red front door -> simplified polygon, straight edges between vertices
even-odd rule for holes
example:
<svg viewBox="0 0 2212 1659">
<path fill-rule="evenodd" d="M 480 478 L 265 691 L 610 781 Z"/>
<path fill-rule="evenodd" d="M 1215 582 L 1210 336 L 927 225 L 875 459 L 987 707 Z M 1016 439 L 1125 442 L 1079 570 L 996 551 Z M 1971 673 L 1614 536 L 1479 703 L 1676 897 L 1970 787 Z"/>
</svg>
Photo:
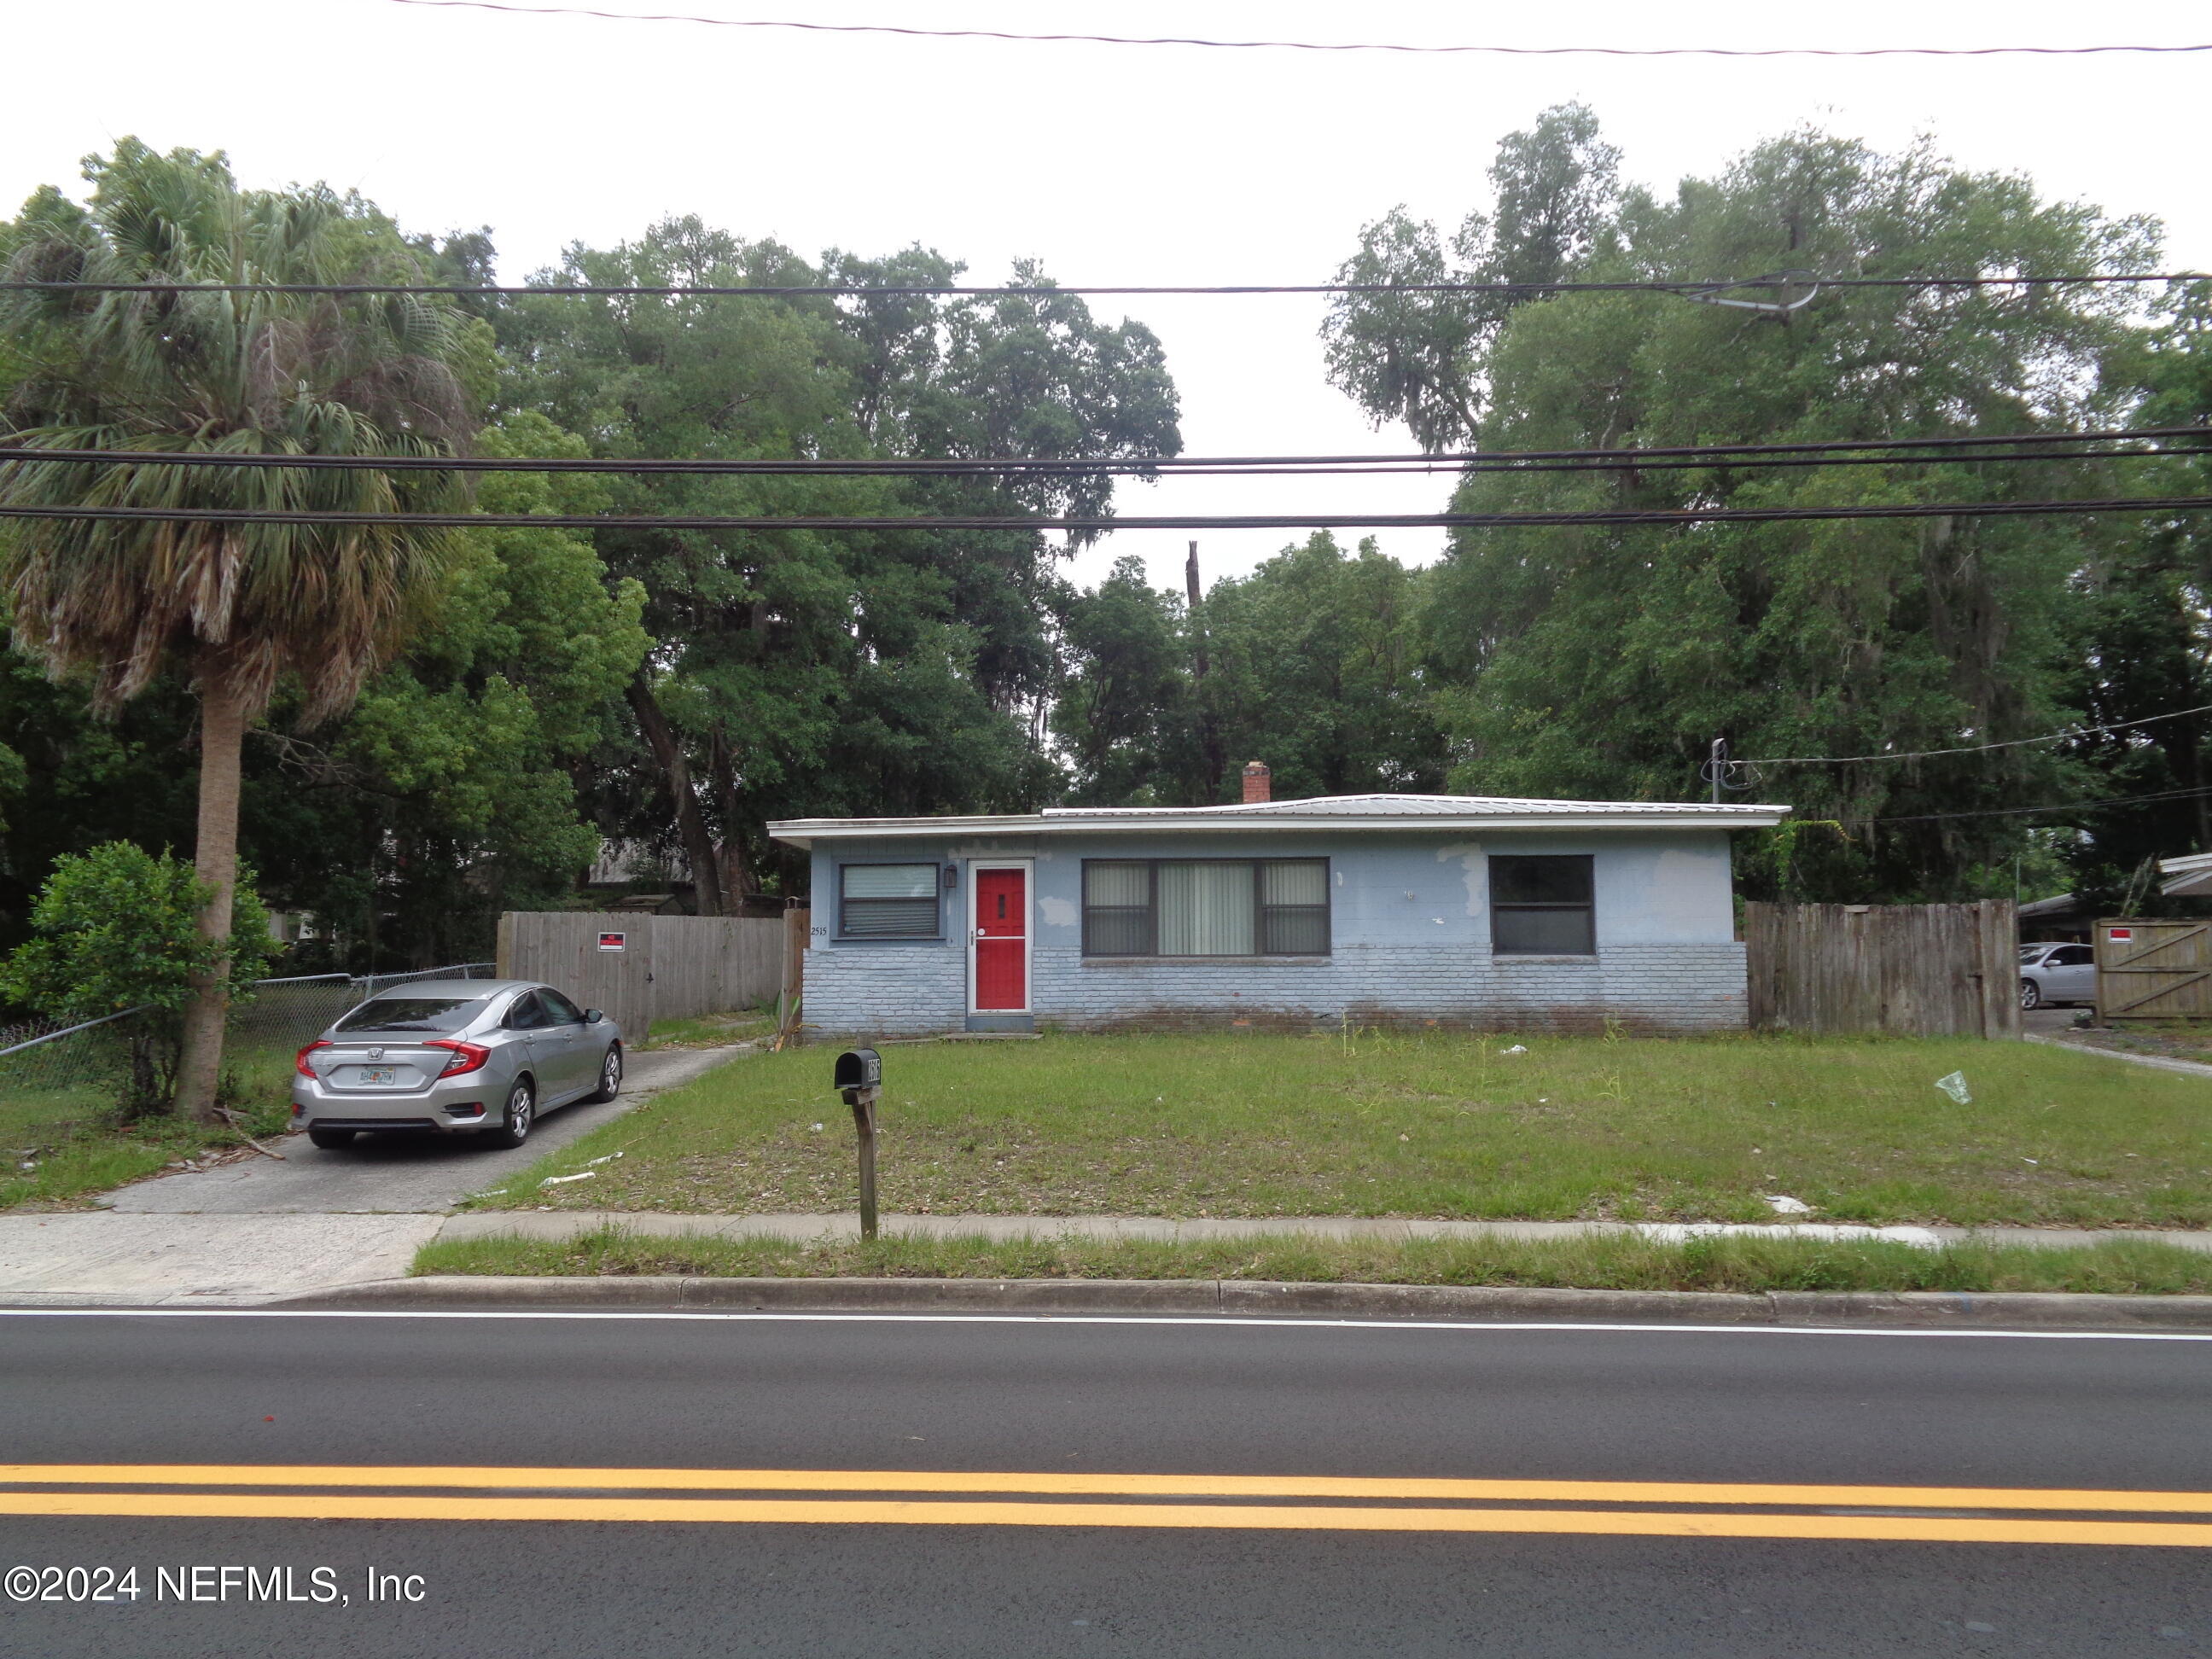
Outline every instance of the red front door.
<svg viewBox="0 0 2212 1659">
<path fill-rule="evenodd" d="M 1026 966 L 1026 872 L 1025 869 L 978 869 L 975 873 L 975 1007 L 979 1011 L 1022 1011 L 1027 1008 Z"/>
</svg>

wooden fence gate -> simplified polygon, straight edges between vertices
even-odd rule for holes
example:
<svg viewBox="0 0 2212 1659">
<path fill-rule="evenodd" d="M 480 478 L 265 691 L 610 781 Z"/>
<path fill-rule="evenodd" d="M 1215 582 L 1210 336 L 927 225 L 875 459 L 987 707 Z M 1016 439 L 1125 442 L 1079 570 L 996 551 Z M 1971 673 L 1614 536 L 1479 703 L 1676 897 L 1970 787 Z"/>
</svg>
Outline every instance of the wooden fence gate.
<svg viewBox="0 0 2212 1659">
<path fill-rule="evenodd" d="M 708 918 L 624 913 L 509 912 L 499 924 L 496 970 L 500 977 L 538 980 L 559 988 L 581 1006 L 600 1007 L 622 1024 L 633 1043 L 644 1041 L 653 1022 L 760 1006 L 775 998 L 781 981 L 784 923 L 780 918 Z"/>
<path fill-rule="evenodd" d="M 2019 1031 L 2016 913 L 2010 900 L 1965 904 L 1890 906 L 1747 903 L 1745 920 L 1750 1024 L 1755 1028 L 1819 1034 L 1882 1033 L 1916 1036 L 2014 1036 Z"/>
<path fill-rule="evenodd" d="M 2212 921 L 2201 919 L 2132 919 L 2100 920 L 2095 928 L 2097 1007 L 2102 1020 L 2212 1019 Z"/>
</svg>

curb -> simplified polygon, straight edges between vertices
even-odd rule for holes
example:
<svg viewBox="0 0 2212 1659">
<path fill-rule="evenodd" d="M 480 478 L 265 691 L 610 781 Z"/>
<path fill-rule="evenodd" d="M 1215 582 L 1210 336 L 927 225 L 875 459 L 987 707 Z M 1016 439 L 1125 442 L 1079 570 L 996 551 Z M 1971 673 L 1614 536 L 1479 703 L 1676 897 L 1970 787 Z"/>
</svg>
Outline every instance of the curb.
<svg viewBox="0 0 2212 1659">
<path fill-rule="evenodd" d="M 2178 1330 L 2212 1330 L 2212 1296 L 2132 1296 L 2089 1293 L 1789 1292 L 1741 1293 L 1200 1280 L 1067 1280 L 642 1277 L 585 1278 L 450 1275 L 377 1281 L 273 1301 L 262 1306 L 328 1310 L 653 1309 L 775 1311 L 1009 1313 L 1039 1316 L 1182 1316 L 1449 1320 L 1496 1322 L 1607 1321 L 1739 1326 Z"/>
</svg>

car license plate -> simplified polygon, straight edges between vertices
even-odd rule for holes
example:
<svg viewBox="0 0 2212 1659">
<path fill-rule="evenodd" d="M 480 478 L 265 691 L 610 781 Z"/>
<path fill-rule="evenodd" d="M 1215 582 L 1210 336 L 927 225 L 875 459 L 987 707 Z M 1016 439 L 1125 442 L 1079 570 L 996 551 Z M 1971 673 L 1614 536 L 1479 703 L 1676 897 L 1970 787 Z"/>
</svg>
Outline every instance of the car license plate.
<svg viewBox="0 0 2212 1659">
<path fill-rule="evenodd" d="M 364 1085 L 389 1085 L 396 1080 L 396 1067 L 361 1067 L 358 1081 Z"/>
</svg>

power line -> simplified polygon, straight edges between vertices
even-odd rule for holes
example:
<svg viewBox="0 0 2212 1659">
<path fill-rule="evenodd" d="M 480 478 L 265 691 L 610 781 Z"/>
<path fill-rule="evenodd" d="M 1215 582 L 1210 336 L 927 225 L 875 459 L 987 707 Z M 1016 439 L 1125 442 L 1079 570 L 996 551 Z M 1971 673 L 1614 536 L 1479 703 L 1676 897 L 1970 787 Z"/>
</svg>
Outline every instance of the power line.
<svg viewBox="0 0 2212 1659">
<path fill-rule="evenodd" d="M 1855 48 L 1613 47 L 1587 45 L 1537 47 L 1497 45 L 1431 45 L 1174 37 L 1133 37 L 1070 33 L 1030 33 L 994 30 L 929 28 L 878 24 L 839 24 L 781 20 L 744 20 L 679 14 L 633 14 L 566 6 L 519 6 L 487 0 L 396 0 L 396 3 L 539 16 L 571 16 L 634 22 L 681 23 L 731 28 L 1040 44 L 1085 44 L 1336 52 L 1376 52 L 1407 55 L 1491 55 L 1520 57 L 1601 56 L 1622 58 L 1705 57 L 1738 58 L 2038 56 L 2067 57 L 2119 54 L 2184 54 L 2212 51 L 2212 46 L 2127 44 L 2067 46 L 2008 46 L 1956 48 L 1916 46 Z"/>
<path fill-rule="evenodd" d="M 1843 763 L 1940 757 L 2076 739 L 2084 737 L 2100 735 L 2168 720 L 2212 712 L 2212 703 L 2129 720 L 2024 738 L 1930 750 L 1843 757 L 1815 757 L 1741 758 L 1734 763 L 1747 767 L 1784 764 Z"/>
<path fill-rule="evenodd" d="M 969 297 L 1327 295 L 1330 295 L 1521 296 L 1575 293 L 1653 293 L 1681 295 L 1767 286 L 1874 289 L 1960 289 L 2172 283 L 2211 280 L 2204 271 L 1954 276 L 1832 277 L 1794 276 L 1784 284 L 1753 279 L 1531 283 L 1478 282 L 1181 285 L 1011 284 L 991 286 L 945 284 L 503 284 L 189 283 L 19 279 L 0 281 L 0 292 L 174 293 L 520 297 Z"/>
<path fill-rule="evenodd" d="M 351 526 L 386 524 L 424 528 L 554 528 L 728 531 L 1064 531 L 1091 534 L 1130 530 L 1486 528 L 1655 526 L 1854 520 L 1901 520 L 2192 512 L 2212 508 L 2212 495 L 2068 501 L 1867 504 L 1836 507 L 1480 513 L 1098 517 L 963 515 L 856 516 L 510 514 L 110 506 L 77 507 L 0 505 L 0 517 L 69 521 L 131 521 Z"/>
<path fill-rule="evenodd" d="M 1059 458 L 556 458 L 194 452 L 0 446 L 0 466 L 35 463 L 299 470 L 653 475 L 948 476 L 1176 474 L 1194 476 L 1356 476 L 1410 473 L 1642 470 L 1750 470 L 1771 466 L 1895 465 L 1947 463 L 1958 453 L 1966 463 L 2089 459 L 2169 459 L 2212 453 L 2212 448 L 2019 448 L 2025 446 L 2212 438 L 2212 427 L 2189 426 L 2039 434 L 1988 435 L 1582 450 L 1456 452 L 1441 454 Z M 1923 449 L 1939 452 L 1927 456 L 1866 452 Z"/>
<path fill-rule="evenodd" d="M 1996 809 L 1894 817 L 1863 817 L 1840 814 L 1841 822 L 1874 824 L 1927 822 L 2000 816 L 2020 816 L 2050 812 L 2082 811 L 2117 805 L 2175 801 L 2212 795 L 2212 789 L 2191 788 L 2124 797 L 2108 798 L 2029 807 Z"/>
</svg>

